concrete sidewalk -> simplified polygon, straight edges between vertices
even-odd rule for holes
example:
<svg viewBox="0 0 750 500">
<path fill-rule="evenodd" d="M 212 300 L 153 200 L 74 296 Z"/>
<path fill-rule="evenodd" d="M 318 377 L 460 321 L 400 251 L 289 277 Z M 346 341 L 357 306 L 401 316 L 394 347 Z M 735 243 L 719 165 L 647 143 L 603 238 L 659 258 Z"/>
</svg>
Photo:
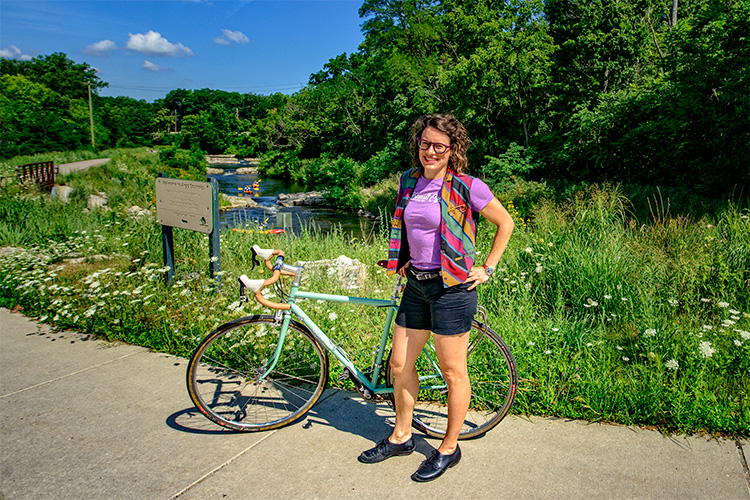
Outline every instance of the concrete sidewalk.
<svg viewBox="0 0 750 500">
<path fill-rule="evenodd" d="M 250 434 L 227 432 L 196 413 L 185 390 L 186 360 L 132 346 L 108 343 L 78 333 L 56 332 L 21 315 L 0 308 L 0 500 L 60 499 L 350 499 L 450 498 L 461 499 L 750 499 L 741 443 L 697 437 L 667 437 L 654 431 L 557 419 L 509 417 L 483 438 L 462 443 L 463 461 L 433 483 L 413 483 L 409 477 L 438 442 L 417 434 L 417 453 L 372 465 L 359 464 L 356 456 L 388 433 L 393 414 L 387 406 L 366 403 L 353 393 L 330 389 L 302 422 L 276 431 Z"/>
<path fill-rule="evenodd" d="M 95 166 L 99 166 L 105 164 L 110 161 L 110 158 L 99 159 L 87 160 L 63 164 L 58 165 L 58 173 L 63 176 L 72 172 L 86 170 L 91 167 Z"/>
</svg>

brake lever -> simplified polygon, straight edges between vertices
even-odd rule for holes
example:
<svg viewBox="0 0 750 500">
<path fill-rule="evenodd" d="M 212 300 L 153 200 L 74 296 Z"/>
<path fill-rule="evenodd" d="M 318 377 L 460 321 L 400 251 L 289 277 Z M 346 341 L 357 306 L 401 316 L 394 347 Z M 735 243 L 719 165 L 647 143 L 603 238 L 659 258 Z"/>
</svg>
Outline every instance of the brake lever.
<svg viewBox="0 0 750 500">
<path fill-rule="evenodd" d="M 246 302 L 249 300 L 245 292 L 245 288 L 244 284 L 241 279 L 238 278 L 239 284 L 239 296 L 240 302 Z"/>
<path fill-rule="evenodd" d="M 252 269 L 253 269 L 258 265 L 261 263 L 257 260 L 257 254 L 254 248 L 252 248 L 252 260 L 251 258 L 252 265 Z"/>
</svg>

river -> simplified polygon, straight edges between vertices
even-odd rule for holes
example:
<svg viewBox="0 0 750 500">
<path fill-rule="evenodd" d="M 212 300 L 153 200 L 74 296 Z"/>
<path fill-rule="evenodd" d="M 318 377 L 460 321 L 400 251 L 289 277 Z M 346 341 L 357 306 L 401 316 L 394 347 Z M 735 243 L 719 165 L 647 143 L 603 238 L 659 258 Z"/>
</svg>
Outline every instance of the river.
<svg viewBox="0 0 750 500">
<path fill-rule="evenodd" d="M 223 174 L 212 174 L 208 176 L 217 180 L 221 193 L 233 196 L 242 195 L 242 191 L 245 186 L 251 186 L 255 181 L 259 181 L 259 189 L 253 191 L 252 198 L 260 205 L 256 207 L 243 207 L 220 211 L 220 223 L 222 227 L 256 227 L 266 222 L 269 228 L 277 228 L 277 214 L 291 214 L 291 230 L 297 232 L 303 227 L 314 227 L 326 234 L 338 225 L 346 233 L 353 237 L 360 237 L 372 231 L 374 222 L 369 219 L 331 208 L 309 207 L 283 207 L 277 204 L 278 194 L 301 192 L 301 186 L 288 184 L 279 179 L 265 179 L 256 174 L 235 174 L 234 170 L 222 165 L 212 165 L 213 167 L 225 169 Z"/>
</svg>

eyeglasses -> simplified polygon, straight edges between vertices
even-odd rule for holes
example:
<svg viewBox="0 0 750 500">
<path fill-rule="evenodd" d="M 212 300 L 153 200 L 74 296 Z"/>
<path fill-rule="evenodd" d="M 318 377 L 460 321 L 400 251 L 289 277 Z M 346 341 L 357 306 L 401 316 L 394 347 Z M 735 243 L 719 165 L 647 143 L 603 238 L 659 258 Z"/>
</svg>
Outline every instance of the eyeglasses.
<svg viewBox="0 0 750 500">
<path fill-rule="evenodd" d="M 430 146 L 432 146 L 436 154 L 441 154 L 445 153 L 449 149 L 453 148 L 454 144 L 448 145 L 440 143 L 432 142 L 419 138 L 418 137 L 417 142 L 419 149 L 424 150 L 429 150 Z"/>
</svg>

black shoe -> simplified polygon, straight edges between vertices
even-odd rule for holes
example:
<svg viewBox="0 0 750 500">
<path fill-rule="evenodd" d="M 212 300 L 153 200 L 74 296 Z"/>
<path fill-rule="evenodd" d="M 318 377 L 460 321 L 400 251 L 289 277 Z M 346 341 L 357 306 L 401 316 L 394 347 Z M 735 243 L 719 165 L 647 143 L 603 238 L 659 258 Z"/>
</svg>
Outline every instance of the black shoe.
<svg viewBox="0 0 750 500">
<path fill-rule="evenodd" d="M 363 463 L 377 463 L 385 460 L 393 456 L 407 455 L 413 452 L 415 448 L 415 443 L 413 437 L 410 437 L 407 441 L 401 444 L 395 444 L 390 442 L 388 438 L 384 439 L 375 446 L 375 447 L 365 451 L 358 457 L 358 460 Z"/>
<path fill-rule="evenodd" d="M 457 446 L 455 451 L 449 455 L 444 455 L 435 450 L 432 456 L 424 461 L 412 476 L 412 480 L 419 482 L 425 482 L 434 480 L 441 476 L 447 469 L 456 465 L 461 460 L 461 452 L 459 447 Z"/>
</svg>

